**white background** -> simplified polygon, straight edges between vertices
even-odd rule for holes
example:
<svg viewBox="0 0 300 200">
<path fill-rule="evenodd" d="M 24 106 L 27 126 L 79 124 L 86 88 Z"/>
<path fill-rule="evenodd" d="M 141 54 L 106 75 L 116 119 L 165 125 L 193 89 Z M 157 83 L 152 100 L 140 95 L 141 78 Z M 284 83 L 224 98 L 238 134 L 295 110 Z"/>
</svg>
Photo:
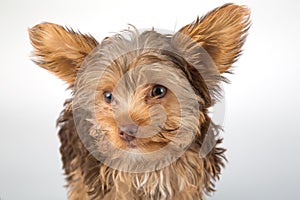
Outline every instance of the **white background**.
<svg viewBox="0 0 300 200">
<path fill-rule="evenodd" d="M 103 0 L 99 1 L 65 1 L 59 0 L 33 1 L 0 0 L 0 92 L 0 200 L 61 200 L 66 199 L 66 191 L 63 186 L 65 184 L 59 152 L 59 141 L 56 134 L 55 121 L 68 94 L 65 90 L 67 86 L 57 78 L 32 63 L 29 58 L 31 47 L 28 37 L 27 28 L 43 21 L 47 21 L 70 26 L 85 33 L 90 33 L 100 40 L 111 32 L 116 32 L 126 28 L 129 22 L 139 28 L 153 27 L 171 30 L 176 30 L 214 8 L 228 2 L 221 0 L 216 1 L 202 0 L 165 1 L 162 0 L 140 1 Z M 300 199 L 299 188 L 300 170 L 300 133 L 299 129 L 300 117 L 300 89 L 299 39 L 300 1 L 295 0 L 275 1 L 251 0 L 247 1 L 231 1 L 236 3 L 248 5 L 252 11 L 252 25 L 248 39 L 244 47 L 244 54 L 236 64 L 235 74 L 227 76 L 233 83 L 225 86 L 227 103 L 225 124 L 224 145 L 228 150 L 227 154 L 228 162 L 220 180 L 217 185 L 217 192 L 207 199 L 222 200 L 265 200 Z"/>
</svg>

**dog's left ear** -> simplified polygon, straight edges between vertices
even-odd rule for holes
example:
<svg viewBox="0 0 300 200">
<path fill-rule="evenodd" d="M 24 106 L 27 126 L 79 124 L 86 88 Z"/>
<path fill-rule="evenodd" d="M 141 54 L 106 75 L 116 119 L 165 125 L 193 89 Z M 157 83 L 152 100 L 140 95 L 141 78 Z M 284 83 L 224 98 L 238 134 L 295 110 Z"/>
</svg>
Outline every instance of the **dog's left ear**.
<svg viewBox="0 0 300 200">
<path fill-rule="evenodd" d="M 213 60 L 217 67 L 220 73 L 226 72 L 232 65 L 237 59 L 241 52 L 241 49 L 245 41 L 247 34 L 248 29 L 250 25 L 250 11 L 245 7 L 232 4 L 227 4 L 210 12 L 206 15 L 200 19 L 199 18 L 194 22 L 185 26 L 179 30 L 179 33 L 187 36 L 197 43 L 199 45 L 204 48 Z"/>
<path fill-rule="evenodd" d="M 99 43 L 91 36 L 86 34 L 81 34 L 80 32 L 76 32 L 71 29 L 65 28 L 56 24 L 50 23 L 42 23 L 35 26 L 29 30 L 29 34 L 31 42 L 34 48 L 34 56 L 33 60 L 36 64 L 49 71 L 58 77 L 66 82 L 70 85 L 72 85 L 76 79 L 77 73 L 82 63 L 86 57 Z"/>
</svg>

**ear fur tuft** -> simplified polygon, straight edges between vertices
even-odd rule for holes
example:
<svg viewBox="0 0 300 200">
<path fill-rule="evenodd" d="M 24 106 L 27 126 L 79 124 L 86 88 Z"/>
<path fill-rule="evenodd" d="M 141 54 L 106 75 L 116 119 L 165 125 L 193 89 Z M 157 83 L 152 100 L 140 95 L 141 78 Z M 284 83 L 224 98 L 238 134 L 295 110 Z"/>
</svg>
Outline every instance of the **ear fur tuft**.
<svg viewBox="0 0 300 200">
<path fill-rule="evenodd" d="M 86 56 L 99 44 L 92 36 L 73 31 L 72 29 L 67 28 L 51 23 L 42 23 L 35 26 L 29 30 L 29 34 L 31 42 L 34 48 L 33 52 L 34 56 L 33 61 L 38 65 L 44 68 L 53 73 L 58 77 L 65 81 L 70 85 L 74 83 L 77 73 L 77 72 Z"/>
<path fill-rule="evenodd" d="M 195 41 L 207 51 L 214 61 L 220 73 L 228 72 L 233 63 L 237 61 L 237 59 L 241 53 L 241 49 L 244 43 L 247 36 L 247 32 L 250 26 L 250 13 L 249 9 L 244 6 L 240 6 L 232 4 L 225 4 L 223 6 L 213 10 L 201 18 L 197 18 L 194 22 L 185 26 L 179 30 L 179 32 L 186 35 Z"/>
</svg>

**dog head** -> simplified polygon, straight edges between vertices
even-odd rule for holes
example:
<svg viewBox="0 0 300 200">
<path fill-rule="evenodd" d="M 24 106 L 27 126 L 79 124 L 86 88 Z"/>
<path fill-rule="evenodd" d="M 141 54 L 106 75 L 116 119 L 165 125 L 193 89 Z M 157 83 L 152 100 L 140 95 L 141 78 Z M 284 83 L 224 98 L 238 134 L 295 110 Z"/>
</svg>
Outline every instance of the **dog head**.
<svg viewBox="0 0 300 200">
<path fill-rule="evenodd" d="M 74 94 L 73 105 L 75 120 L 79 126 L 78 131 L 84 141 L 91 136 L 93 145 L 87 147 L 93 152 L 98 152 L 99 156 L 110 165 L 118 166 L 123 165 L 118 158 L 122 157 L 126 162 L 126 170 L 132 170 L 131 165 L 136 170 L 141 164 L 135 160 L 147 160 L 147 166 L 157 160 L 166 162 L 176 158 L 193 144 L 201 146 L 201 141 L 206 133 L 210 122 L 207 109 L 213 105 L 220 91 L 219 85 L 220 81 L 225 80 L 221 75 L 225 72 L 229 72 L 232 65 L 237 59 L 241 52 L 241 48 L 245 40 L 249 23 L 249 12 L 247 8 L 231 4 L 227 4 L 210 12 L 205 16 L 183 27 L 176 33 L 172 35 L 159 33 L 154 30 L 140 32 L 134 28 L 123 33 L 108 37 L 99 43 L 90 35 L 82 34 L 55 24 L 47 23 L 39 24 L 29 30 L 31 42 L 34 47 L 35 62 L 68 83 Z M 157 162 L 152 168 L 157 168 Z M 134 160 L 130 159 L 134 153 Z"/>
</svg>

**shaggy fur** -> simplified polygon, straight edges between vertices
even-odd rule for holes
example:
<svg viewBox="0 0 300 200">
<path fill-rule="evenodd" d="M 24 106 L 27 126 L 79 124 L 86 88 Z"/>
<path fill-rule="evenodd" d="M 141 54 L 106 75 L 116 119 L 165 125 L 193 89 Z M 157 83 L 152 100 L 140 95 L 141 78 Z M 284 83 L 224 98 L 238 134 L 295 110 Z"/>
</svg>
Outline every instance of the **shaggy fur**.
<svg viewBox="0 0 300 200">
<path fill-rule="evenodd" d="M 242 6 L 227 4 L 212 11 L 205 16 L 185 26 L 173 35 L 163 35 L 153 30 L 140 33 L 136 30 L 126 32 L 128 37 L 121 34 L 106 38 L 99 44 L 92 36 L 81 34 L 52 23 L 42 23 L 29 30 L 30 38 L 34 49 L 35 63 L 51 72 L 68 83 L 73 95 L 65 104 L 65 108 L 57 121 L 61 143 L 60 149 L 67 180 L 70 200 L 105 199 L 204 199 L 204 194 L 214 191 L 214 182 L 218 179 L 225 160 L 223 148 L 217 147 L 222 141 L 219 137 L 220 128 L 212 122 L 208 114 L 208 108 L 213 106 L 220 94 L 219 83 L 226 80 L 221 74 L 228 71 L 239 56 L 249 28 L 249 10 Z M 120 125 L 133 122 L 139 126 L 139 136 L 132 141 L 125 141 L 120 138 Z M 162 98 L 155 98 L 149 95 L 155 85 L 169 85 L 166 95 Z M 113 91 L 114 100 L 111 104 L 105 101 L 103 95 L 107 91 Z M 159 151 L 155 157 L 139 156 L 135 153 L 150 154 L 168 146 L 168 151 Z M 166 155 L 181 152 L 179 157 Z M 163 167 L 152 164 L 158 161 Z M 152 170 L 142 171 L 148 167 Z M 161 107 L 166 111 L 163 115 Z M 141 127 L 147 127 L 144 132 Z M 197 71 L 194 66 L 198 66 Z M 175 91 L 180 91 L 177 95 Z"/>
</svg>

